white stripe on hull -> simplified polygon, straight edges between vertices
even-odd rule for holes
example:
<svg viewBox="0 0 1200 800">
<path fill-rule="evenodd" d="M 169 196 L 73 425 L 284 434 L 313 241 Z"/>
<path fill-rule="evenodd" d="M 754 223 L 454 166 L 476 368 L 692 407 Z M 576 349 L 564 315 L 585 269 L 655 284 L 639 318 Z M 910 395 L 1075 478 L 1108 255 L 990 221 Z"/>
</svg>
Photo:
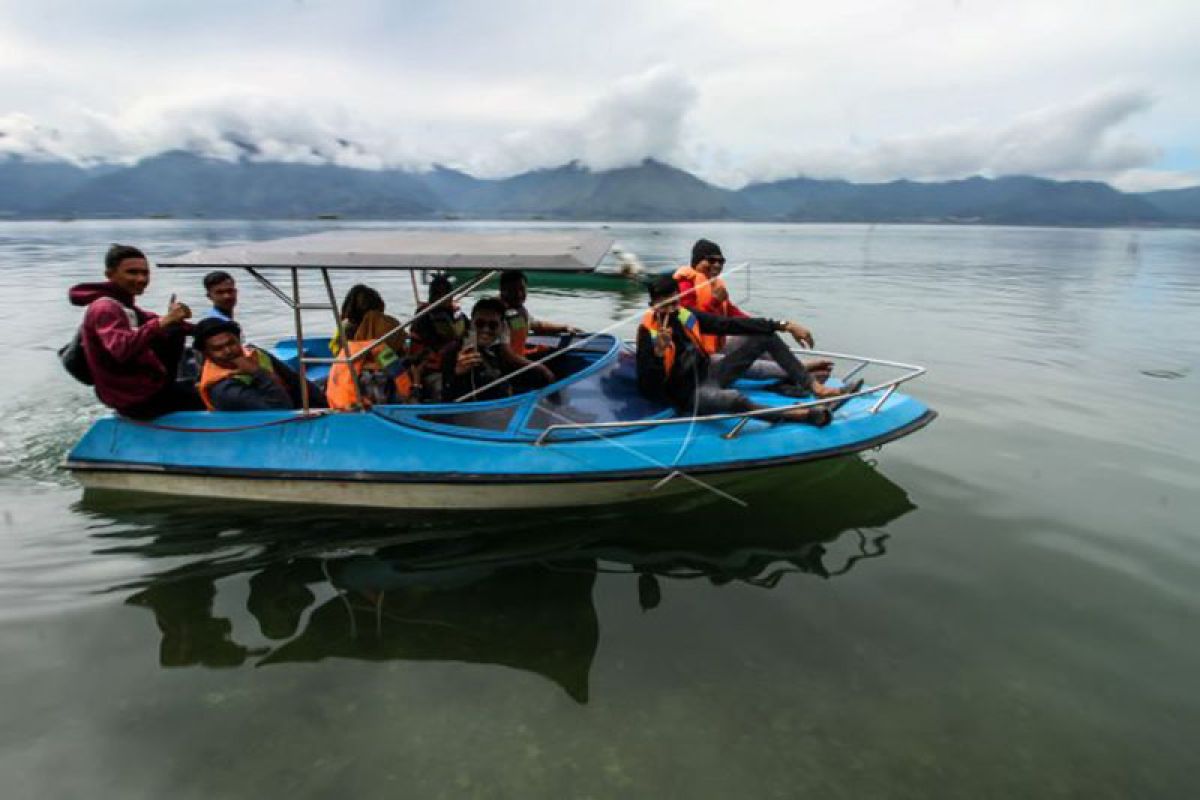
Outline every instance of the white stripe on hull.
<svg viewBox="0 0 1200 800">
<path fill-rule="evenodd" d="M 74 472 L 74 476 L 86 488 L 238 500 L 413 509 L 468 509 L 545 508 L 608 504 L 648 499 L 661 477 L 576 483 L 446 484 L 398 483 L 325 480 L 263 479 L 125 472 L 98 472 L 83 470 Z M 653 492 L 654 497 L 705 490 L 682 478 L 675 478 Z M 705 483 L 719 484 L 722 478 L 733 479 L 735 474 L 702 477 Z"/>
</svg>

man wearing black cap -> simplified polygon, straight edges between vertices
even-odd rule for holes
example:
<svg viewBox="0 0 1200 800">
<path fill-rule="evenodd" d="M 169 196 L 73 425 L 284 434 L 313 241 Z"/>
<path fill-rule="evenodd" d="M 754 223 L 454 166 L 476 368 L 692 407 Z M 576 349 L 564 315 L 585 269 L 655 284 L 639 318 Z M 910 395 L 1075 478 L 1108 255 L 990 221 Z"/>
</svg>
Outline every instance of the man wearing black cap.
<svg viewBox="0 0 1200 800">
<path fill-rule="evenodd" d="M 208 410 L 233 411 L 288 409 L 300 408 L 303 403 L 300 378 L 293 370 L 263 350 L 241 344 L 241 328 L 235 321 L 210 317 L 200 321 L 193 330 L 194 348 L 202 356 L 204 364 L 198 386 L 200 396 Z M 327 403 L 323 393 L 315 384 L 308 382 L 309 407 L 326 407 Z"/>
<path fill-rule="evenodd" d="M 691 309 L 721 316 L 736 317 L 749 316 L 730 301 L 727 288 L 720 276 L 726 260 L 718 244 L 702 238 L 693 245 L 690 265 L 679 268 L 674 274 L 679 290 L 681 305 Z"/>
<path fill-rule="evenodd" d="M 674 274 L 680 296 L 680 304 L 689 309 L 724 317 L 747 318 L 748 314 L 736 306 L 729 298 L 727 287 L 720 276 L 726 261 L 719 244 L 703 238 L 696 241 L 692 248 L 691 265 L 678 268 Z M 740 362 L 749 359 L 753 364 L 745 377 L 784 380 L 788 376 L 770 360 L 759 358 L 763 353 L 762 343 L 749 341 L 739 335 L 706 335 L 701 337 L 706 350 L 718 363 L 728 355 L 736 357 Z M 814 342 L 812 332 L 800 323 L 790 322 L 787 331 L 800 346 L 812 347 Z M 806 367 L 820 380 L 828 379 L 834 364 L 825 358 L 806 363 Z M 750 356 L 750 350 L 757 350 L 756 354 Z"/>
</svg>

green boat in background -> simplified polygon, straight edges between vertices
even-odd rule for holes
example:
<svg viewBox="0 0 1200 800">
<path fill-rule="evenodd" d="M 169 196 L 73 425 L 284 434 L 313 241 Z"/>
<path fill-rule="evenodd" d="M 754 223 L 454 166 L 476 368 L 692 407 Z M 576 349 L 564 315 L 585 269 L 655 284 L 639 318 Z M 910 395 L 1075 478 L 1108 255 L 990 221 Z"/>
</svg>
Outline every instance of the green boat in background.
<svg viewBox="0 0 1200 800">
<path fill-rule="evenodd" d="M 599 272 L 584 274 L 555 274 L 540 272 L 528 273 L 528 283 L 531 288 L 576 289 L 630 293 L 642 292 L 649 283 L 660 275 L 672 273 L 673 268 L 665 268 L 660 272 L 648 271 L 628 274 L 615 272 Z M 484 289 L 498 291 L 498 277 L 483 284 Z M 456 283 L 462 277 L 451 277 Z"/>
<path fill-rule="evenodd" d="M 614 247 L 609 258 L 595 272 L 581 273 L 557 273 L 534 271 L 527 274 L 528 283 L 531 288 L 564 289 L 575 289 L 629 293 L 640 293 L 655 279 L 662 275 L 671 275 L 678 266 L 668 263 L 645 264 L 635 255 L 618 247 Z M 498 291 L 498 276 L 483 284 L 484 289 Z M 471 278 L 466 274 L 450 273 L 453 282 Z"/>
</svg>

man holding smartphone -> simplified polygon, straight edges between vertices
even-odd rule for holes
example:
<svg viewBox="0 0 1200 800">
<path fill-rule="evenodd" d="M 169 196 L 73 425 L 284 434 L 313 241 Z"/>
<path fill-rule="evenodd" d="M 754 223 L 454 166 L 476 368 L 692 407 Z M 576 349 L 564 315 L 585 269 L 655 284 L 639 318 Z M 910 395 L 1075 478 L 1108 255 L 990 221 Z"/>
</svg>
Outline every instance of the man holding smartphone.
<svg viewBox="0 0 1200 800">
<path fill-rule="evenodd" d="M 487 297 L 478 301 L 471 311 L 471 329 L 464 338 L 443 352 L 443 401 L 452 401 L 461 398 L 473 400 L 486 400 L 511 396 L 514 392 L 547 385 L 554 381 L 554 374 L 543 364 L 536 364 L 516 378 L 517 387 L 506 376 L 532 364 L 527 358 L 514 352 L 510 345 L 502 341 L 502 335 L 506 306 L 499 298 Z"/>
</svg>

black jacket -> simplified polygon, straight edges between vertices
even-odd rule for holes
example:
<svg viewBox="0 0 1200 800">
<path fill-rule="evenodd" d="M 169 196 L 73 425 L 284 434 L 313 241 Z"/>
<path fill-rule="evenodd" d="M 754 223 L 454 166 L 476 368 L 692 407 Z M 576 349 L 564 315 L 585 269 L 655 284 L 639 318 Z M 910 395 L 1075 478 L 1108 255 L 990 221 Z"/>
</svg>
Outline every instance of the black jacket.
<svg viewBox="0 0 1200 800">
<path fill-rule="evenodd" d="M 461 341 L 451 345 L 442 351 L 443 389 L 442 402 L 451 402 L 498 380 L 512 371 L 512 367 L 506 364 L 500 349 L 501 345 L 495 344 L 487 348 L 477 348 L 483 359 L 483 364 L 464 375 L 458 375 L 455 370 L 458 357 L 463 346 Z M 470 397 L 472 401 L 491 400 L 511 396 L 513 388 L 509 382 L 503 382 Z"/>
<path fill-rule="evenodd" d="M 217 383 L 210 388 L 209 395 L 215 409 L 223 411 L 240 411 L 302 408 L 302 400 L 299 375 L 289 367 L 268 353 L 275 373 L 286 386 L 286 391 L 266 372 L 257 372 L 248 383 L 231 377 Z M 327 406 L 326 398 L 320 388 L 309 381 L 308 386 L 310 407 L 323 408 Z"/>
<path fill-rule="evenodd" d="M 666 374 L 664 361 L 655 354 L 650 331 L 639 325 L 637 336 L 637 375 L 639 389 L 644 396 L 657 401 L 669 403 L 679 408 L 690 407 L 696 389 L 708 379 L 710 357 L 696 346 L 685 331 L 676 314 L 670 317 L 670 326 L 676 354 L 671 374 Z M 780 324 L 772 319 L 745 317 L 726 317 L 688 309 L 697 319 L 700 330 L 705 334 L 722 335 L 773 335 Z"/>
</svg>

